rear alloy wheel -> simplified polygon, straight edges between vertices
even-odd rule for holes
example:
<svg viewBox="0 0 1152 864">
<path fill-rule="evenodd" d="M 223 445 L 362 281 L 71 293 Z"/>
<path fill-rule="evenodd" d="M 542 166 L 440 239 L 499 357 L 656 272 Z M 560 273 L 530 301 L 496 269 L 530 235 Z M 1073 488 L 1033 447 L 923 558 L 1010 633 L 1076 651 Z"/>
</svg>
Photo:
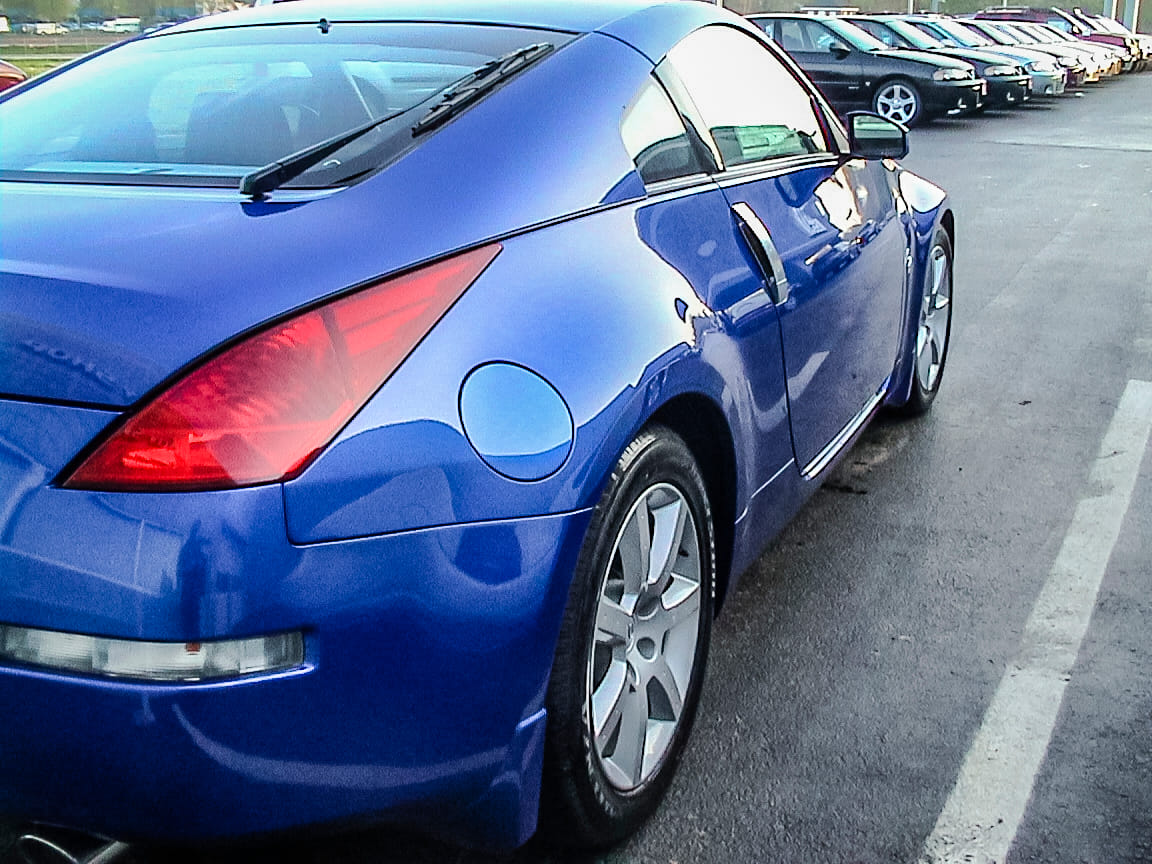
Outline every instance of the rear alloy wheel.
<svg viewBox="0 0 1152 864">
<path fill-rule="evenodd" d="M 912 386 L 909 400 L 903 408 L 904 413 L 912 415 L 922 414 L 929 409 L 940 387 L 949 345 L 952 305 L 953 252 L 949 235 L 942 229 L 937 229 L 929 256 L 914 347 L 915 354 Z"/>
<path fill-rule="evenodd" d="M 549 686 L 543 809 L 544 828 L 558 845 L 591 848 L 609 846 L 631 833 L 654 810 L 668 786 L 689 733 L 700 694 L 712 620 L 714 573 L 714 533 L 703 480 L 686 444 L 670 430 L 655 427 L 642 433 L 623 453 L 594 514 L 572 584 Z"/>
<path fill-rule="evenodd" d="M 882 117 L 902 124 L 907 127 L 911 127 L 921 119 L 923 105 L 919 92 L 911 82 L 901 79 L 884 82 L 876 91 L 873 100 L 873 109 Z"/>
</svg>

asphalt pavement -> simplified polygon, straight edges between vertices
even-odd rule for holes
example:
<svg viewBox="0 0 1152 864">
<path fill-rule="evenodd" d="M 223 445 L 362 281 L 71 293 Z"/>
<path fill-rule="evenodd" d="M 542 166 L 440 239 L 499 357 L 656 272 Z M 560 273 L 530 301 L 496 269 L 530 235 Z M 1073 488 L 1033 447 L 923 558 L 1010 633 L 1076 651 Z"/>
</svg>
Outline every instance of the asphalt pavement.
<svg viewBox="0 0 1152 864">
<path fill-rule="evenodd" d="M 820 864 L 983 864 L 991 859 L 1016 864 L 1131 864 L 1152 862 L 1152 559 L 1152 459 L 1147 441 L 1152 374 L 1152 72 L 1103 83 L 1083 94 L 981 117 L 937 122 L 913 132 L 907 166 L 951 190 L 958 221 L 952 343 L 942 393 L 924 419 L 875 423 L 822 489 L 741 581 L 717 623 L 704 695 L 692 741 L 665 805 L 629 844 L 591 861 L 613 864 L 792 862 Z M 299 861 L 313 864 L 558 862 L 537 847 L 498 859 L 378 829 L 284 846 L 213 850 L 191 856 L 198 861 Z M 146 856 L 149 862 L 175 860 L 172 851 Z"/>
</svg>

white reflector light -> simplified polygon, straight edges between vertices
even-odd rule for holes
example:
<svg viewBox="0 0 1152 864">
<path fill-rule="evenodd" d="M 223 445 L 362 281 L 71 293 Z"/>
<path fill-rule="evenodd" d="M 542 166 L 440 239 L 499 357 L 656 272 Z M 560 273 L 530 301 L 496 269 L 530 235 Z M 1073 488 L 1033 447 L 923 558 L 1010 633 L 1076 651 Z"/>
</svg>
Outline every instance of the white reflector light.
<svg viewBox="0 0 1152 864">
<path fill-rule="evenodd" d="M 113 639 L 13 626 L 0 625 L 0 660 L 76 673 L 130 678 L 164 682 L 185 682 L 237 677 L 283 670 L 298 666 L 303 662 L 303 635 L 298 632 L 242 639 L 198 642 L 157 642 Z"/>
</svg>

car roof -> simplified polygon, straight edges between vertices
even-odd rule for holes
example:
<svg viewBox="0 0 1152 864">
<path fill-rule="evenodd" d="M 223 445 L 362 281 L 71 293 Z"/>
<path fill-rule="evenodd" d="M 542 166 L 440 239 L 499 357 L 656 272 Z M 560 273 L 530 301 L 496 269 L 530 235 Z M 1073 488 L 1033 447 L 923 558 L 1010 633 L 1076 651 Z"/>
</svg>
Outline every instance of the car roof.
<svg viewBox="0 0 1152 864">
<path fill-rule="evenodd" d="M 600 32 L 626 43 L 656 63 L 679 39 L 698 27 L 718 22 L 738 27 L 763 38 L 758 29 L 738 15 L 720 6 L 695 0 L 527 0 L 513 3 L 490 0 L 394 0 L 382 5 L 381 0 L 291 0 L 204 17 L 158 31 L 155 36 L 192 31 L 275 24 L 312 24 L 324 19 L 333 23 L 347 22 L 436 23 L 481 24 L 534 28 L 580 34 Z"/>
<path fill-rule="evenodd" d="M 227 14 L 202 17 L 170 29 L 184 30 L 277 23 L 311 23 L 319 20 L 369 22 L 435 22 L 535 27 L 579 33 L 595 31 L 619 19 L 656 5 L 684 6 L 684 0 L 668 0 L 660 4 L 647 0 L 525 0 L 521 2 L 469 2 L 465 0 L 391 0 L 386 4 L 376 0 L 295 0 L 254 7 Z"/>
</svg>

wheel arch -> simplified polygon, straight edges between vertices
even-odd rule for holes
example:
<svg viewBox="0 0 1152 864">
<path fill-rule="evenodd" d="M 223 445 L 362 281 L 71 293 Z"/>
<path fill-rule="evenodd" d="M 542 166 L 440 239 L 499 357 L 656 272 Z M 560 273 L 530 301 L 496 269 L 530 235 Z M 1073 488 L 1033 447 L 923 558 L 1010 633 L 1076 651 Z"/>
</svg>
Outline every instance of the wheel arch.
<svg viewBox="0 0 1152 864">
<path fill-rule="evenodd" d="M 921 86 L 916 80 L 914 76 L 901 71 L 895 71 L 887 73 L 876 82 L 872 90 L 873 99 L 875 98 L 875 94 L 888 84 L 898 81 L 912 85 L 919 95 L 921 91 Z"/>
<path fill-rule="evenodd" d="M 713 521 L 716 538 L 716 612 L 721 608 L 731 577 L 736 509 L 737 479 L 735 446 L 731 430 L 720 407 L 710 397 L 697 393 L 685 393 L 674 397 L 659 407 L 648 419 L 645 426 L 662 425 L 679 435 L 687 444 L 702 473 L 713 514 Z"/>
<path fill-rule="evenodd" d="M 946 209 L 941 216 L 940 224 L 947 233 L 952 246 L 953 254 L 955 254 L 956 248 L 955 223 L 954 215 L 951 209 Z"/>
<path fill-rule="evenodd" d="M 936 231 L 941 229 L 947 234 L 955 257 L 955 219 L 949 196 L 945 190 L 911 171 L 901 168 L 898 177 L 898 190 L 909 208 L 910 251 L 912 256 L 908 287 L 919 286 L 925 277 L 929 250 Z M 887 406 L 898 408 L 906 403 L 911 392 L 913 361 L 912 341 L 915 337 L 919 310 L 916 290 L 910 290 L 907 296 L 905 327 L 901 342 L 901 351 L 895 366 L 891 383 L 885 402 Z"/>
</svg>

